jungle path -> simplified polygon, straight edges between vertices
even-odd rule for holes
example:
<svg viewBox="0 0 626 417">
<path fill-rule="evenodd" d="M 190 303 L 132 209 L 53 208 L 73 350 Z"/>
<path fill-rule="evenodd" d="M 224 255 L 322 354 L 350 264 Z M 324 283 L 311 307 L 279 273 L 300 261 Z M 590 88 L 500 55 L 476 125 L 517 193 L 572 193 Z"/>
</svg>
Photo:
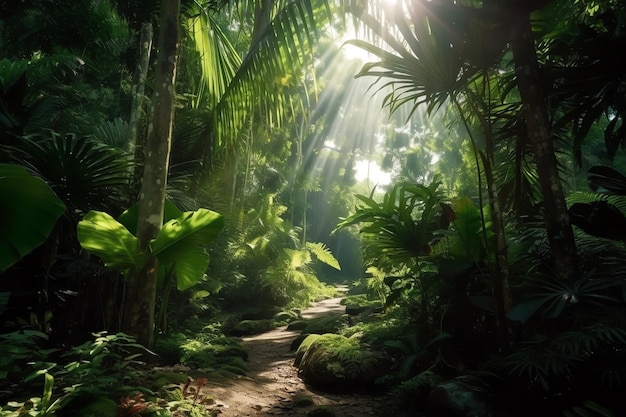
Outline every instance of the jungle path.
<svg viewBox="0 0 626 417">
<path fill-rule="evenodd" d="M 322 408 L 328 407 L 336 417 L 386 416 L 384 409 L 385 397 L 361 394 L 341 393 L 343 394 L 327 393 L 305 385 L 297 374 L 297 369 L 293 366 L 294 352 L 290 352 L 290 344 L 301 333 L 282 327 L 265 333 L 243 338 L 243 344 L 249 354 L 247 363 L 249 370 L 247 375 L 236 380 L 220 385 L 210 384 L 206 386 L 208 393 L 218 402 L 211 408 L 218 412 L 220 417 L 282 416 L 287 417 L 314 415 Z M 315 303 L 301 313 L 303 318 L 308 319 L 345 311 L 345 307 L 339 304 L 342 298 L 334 298 Z M 314 404 L 304 406 L 298 402 L 303 397 L 309 397 Z"/>
</svg>

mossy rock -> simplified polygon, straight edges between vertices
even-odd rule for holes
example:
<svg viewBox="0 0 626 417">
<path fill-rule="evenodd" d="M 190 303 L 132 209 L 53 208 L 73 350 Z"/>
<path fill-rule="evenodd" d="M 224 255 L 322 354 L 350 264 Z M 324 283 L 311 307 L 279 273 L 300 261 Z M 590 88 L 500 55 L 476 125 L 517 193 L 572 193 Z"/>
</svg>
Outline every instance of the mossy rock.
<svg viewBox="0 0 626 417">
<path fill-rule="evenodd" d="M 347 338 L 343 336 L 334 334 L 325 334 L 323 335 L 311 335 L 304 340 L 296 354 L 296 358 L 299 376 L 307 383 L 320 387 L 344 389 L 348 387 L 361 387 L 373 385 L 376 379 L 389 372 L 391 365 L 391 359 L 385 353 L 370 350 L 361 346 L 358 338 Z M 298 363 L 298 353 L 303 353 Z"/>
<path fill-rule="evenodd" d="M 265 319 L 263 320 L 245 320 L 241 321 L 234 326 L 232 330 L 232 333 L 237 336 L 252 335 L 258 334 L 272 330 L 276 327 L 274 321 L 270 319 Z"/>
<path fill-rule="evenodd" d="M 287 328 L 287 330 L 302 330 L 308 326 L 308 323 L 305 321 L 301 320 L 297 320 L 290 323 L 289 324 Z"/>
<path fill-rule="evenodd" d="M 309 320 L 307 326 L 302 330 L 307 333 L 315 334 L 336 333 L 342 329 L 350 326 L 350 316 L 346 314 L 333 314 L 311 320 Z"/>
<path fill-rule="evenodd" d="M 294 352 L 295 351 L 299 348 L 302 343 L 309 335 L 308 333 L 304 333 L 299 335 L 291 342 L 290 349 L 290 351 Z"/>
<path fill-rule="evenodd" d="M 300 343 L 295 355 L 294 366 L 298 368 L 304 355 L 311 344 L 315 341 L 319 339 L 322 335 L 316 334 L 312 334 L 306 336 Z"/>
</svg>

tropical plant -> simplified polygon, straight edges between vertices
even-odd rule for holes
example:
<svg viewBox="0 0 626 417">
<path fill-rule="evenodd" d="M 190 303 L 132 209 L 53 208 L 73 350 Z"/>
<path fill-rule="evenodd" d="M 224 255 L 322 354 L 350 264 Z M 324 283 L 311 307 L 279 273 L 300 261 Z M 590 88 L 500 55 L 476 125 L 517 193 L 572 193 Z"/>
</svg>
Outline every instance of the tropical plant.
<svg viewBox="0 0 626 417">
<path fill-rule="evenodd" d="M 2 199 L 0 210 L 3 214 L 0 220 L 0 225 L 3 231 L 0 241 L 0 272 L 4 271 L 40 245 L 45 241 L 52 231 L 59 217 L 65 212 L 66 206 L 57 196 L 44 181 L 30 174 L 23 168 L 19 166 L 6 164 L 0 164 L 0 195 L 12 197 Z"/>
<path fill-rule="evenodd" d="M 52 401 L 53 388 L 54 384 L 54 377 L 48 373 L 44 373 L 44 380 L 45 380 L 42 397 L 34 397 L 25 402 L 21 403 L 12 402 L 1 408 L 0 409 L 0 416 L 7 417 L 20 417 L 24 416 L 35 417 L 50 417 L 55 416 L 57 411 L 63 407 L 62 401 L 65 400 L 63 396 Z"/>
<path fill-rule="evenodd" d="M 435 355 L 433 349 L 439 344 L 451 338 L 451 335 L 447 333 L 441 333 L 425 343 L 421 340 L 419 334 L 413 334 L 407 335 L 395 340 L 389 340 L 384 343 L 385 348 L 400 357 L 400 362 L 397 369 L 398 377 L 405 379 L 411 378 L 426 371 L 434 366 Z"/>
<path fill-rule="evenodd" d="M 69 209 L 70 215 L 79 217 L 89 210 L 105 210 L 115 213 L 126 203 L 130 162 L 123 152 L 101 144 L 88 137 L 78 137 L 72 134 L 64 135 L 57 132 L 50 132 L 48 136 L 29 136 L 21 138 L 18 145 L 5 147 L 12 161 L 25 167 L 32 173 L 45 180 Z"/>
<path fill-rule="evenodd" d="M 357 207 L 355 213 L 339 223 L 336 230 L 356 224 L 365 224 L 359 229 L 366 244 L 364 249 L 366 258 L 373 264 L 379 267 L 397 265 L 410 265 L 411 261 L 420 257 L 429 255 L 431 251 L 430 243 L 434 240 L 435 232 L 440 229 L 438 208 L 443 197 L 437 190 L 440 184 L 440 180 L 436 179 L 428 186 L 416 184 L 398 184 L 385 194 L 381 203 L 376 202 L 372 196 L 356 195 L 363 205 Z"/>
<path fill-rule="evenodd" d="M 223 226 L 223 218 L 218 214 L 206 209 L 201 209 L 194 212 L 186 212 L 166 222 L 158 235 L 151 243 L 150 256 L 139 250 L 136 237 L 123 225 L 106 213 L 93 211 L 87 214 L 78 226 L 78 237 L 82 246 L 102 258 L 108 267 L 130 274 L 146 266 L 148 256 L 155 257 L 165 269 L 174 269 L 177 277 L 177 287 L 182 290 L 191 287 L 201 280 L 208 266 L 209 258 L 202 246 L 214 239 Z"/>
</svg>

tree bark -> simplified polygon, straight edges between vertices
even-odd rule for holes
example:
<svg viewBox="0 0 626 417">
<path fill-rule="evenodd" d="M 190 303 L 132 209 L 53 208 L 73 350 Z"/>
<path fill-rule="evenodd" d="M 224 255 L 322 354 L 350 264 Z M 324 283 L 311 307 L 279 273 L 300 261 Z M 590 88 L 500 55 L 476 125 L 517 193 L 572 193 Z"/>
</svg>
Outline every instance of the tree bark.
<svg viewBox="0 0 626 417">
<path fill-rule="evenodd" d="M 142 109 L 145 93 L 145 84 L 147 76 L 152 44 L 153 30 L 151 23 L 144 23 L 141 30 L 139 50 L 139 59 L 135 72 L 131 94 L 132 94 L 131 112 L 129 122 L 129 142 L 134 148 L 134 155 L 136 164 L 131 185 L 132 199 L 136 198 L 137 187 L 140 183 L 144 162 L 144 158 L 145 136 L 139 134 L 139 127 L 142 117 Z"/>
<path fill-rule="evenodd" d="M 561 182 L 558 175 L 557 162 L 551 132 L 551 127 L 542 86 L 535 46 L 530 23 L 530 11 L 525 1 L 519 0 L 512 9 L 513 39 L 511 44 L 514 60 L 518 87 L 523 105 L 528 134 L 535 157 L 540 184 L 544 200 L 544 214 L 555 276 L 564 281 L 576 280 L 577 275 L 576 247 Z"/>
<path fill-rule="evenodd" d="M 149 126 L 145 154 L 145 163 L 139 200 L 138 236 L 140 248 L 149 256 L 149 243 L 157 234 L 162 226 L 171 141 L 172 126 L 174 113 L 176 64 L 178 57 L 180 0 L 162 0 L 161 6 L 158 59 L 155 76 L 154 105 L 153 119 Z M 136 273 L 129 284 L 124 312 L 124 330 L 135 337 L 139 343 L 149 347 L 153 344 L 157 270 L 158 264 L 156 258 L 151 258 L 144 269 Z"/>
</svg>

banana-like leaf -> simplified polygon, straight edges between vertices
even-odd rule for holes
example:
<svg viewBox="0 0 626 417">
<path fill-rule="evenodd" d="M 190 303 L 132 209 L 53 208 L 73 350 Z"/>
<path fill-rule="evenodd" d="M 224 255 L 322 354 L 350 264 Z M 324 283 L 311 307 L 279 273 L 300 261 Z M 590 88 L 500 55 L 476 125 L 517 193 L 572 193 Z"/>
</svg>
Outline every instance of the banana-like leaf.
<svg viewBox="0 0 626 417">
<path fill-rule="evenodd" d="M 202 246 L 214 239 L 222 229 L 224 225 L 223 217 L 218 213 L 205 209 L 201 209 L 191 212 L 185 212 L 180 216 L 165 223 L 156 238 L 151 242 L 152 253 L 164 267 L 174 266 L 177 278 L 177 289 L 183 290 L 195 285 L 203 278 L 209 262 L 209 257 Z"/>
<path fill-rule="evenodd" d="M 139 210 L 139 205 L 140 204 L 136 203 L 126 210 L 118 217 L 118 221 L 128 229 L 133 235 L 137 235 L 138 214 Z M 165 222 L 178 217 L 184 213 L 168 200 L 165 200 L 163 220 Z"/>
<path fill-rule="evenodd" d="M 103 259 L 106 266 L 116 270 L 125 271 L 133 268 L 138 271 L 144 264 L 146 257 L 139 249 L 138 239 L 134 236 L 120 223 L 107 213 L 96 211 L 91 211 L 78 223 L 77 232 L 77 236 L 82 247 Z"/>
<path fill-rule="evenodd" d="M 38 178 L 31 175 L 23 168 L 15 165 L 5 164 L 0 164 L 0 195 L 4 197 L 0 201 L 0 272 L 4 271 L 24 256 L 29 253 L 45 241 L 51 232 L 57 220 L 65 210 L 65 206 L 45 182 Z"/>
</svg>

